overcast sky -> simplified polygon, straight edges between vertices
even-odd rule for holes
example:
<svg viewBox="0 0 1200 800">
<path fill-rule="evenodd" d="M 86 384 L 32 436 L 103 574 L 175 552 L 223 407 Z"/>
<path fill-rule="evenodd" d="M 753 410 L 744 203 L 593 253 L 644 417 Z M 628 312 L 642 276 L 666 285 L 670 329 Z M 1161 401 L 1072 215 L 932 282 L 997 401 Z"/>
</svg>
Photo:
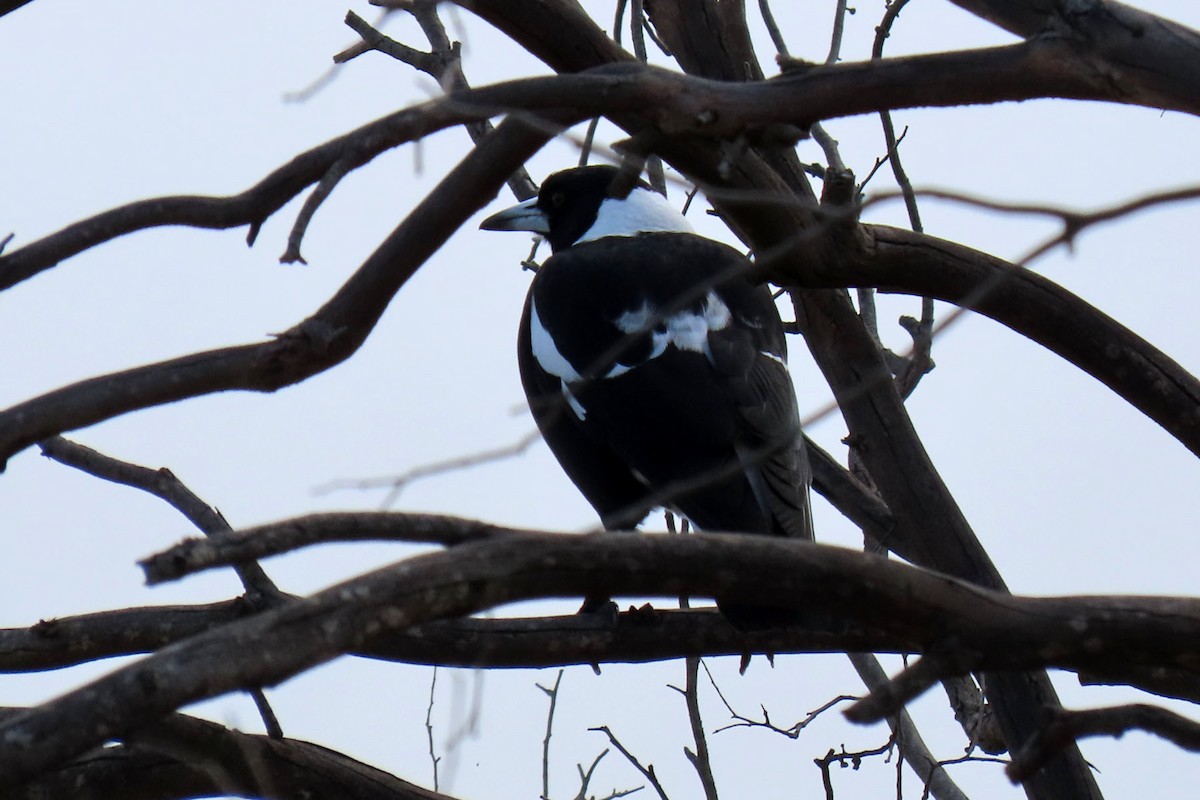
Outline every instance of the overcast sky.
<svg viewBox="0 0 1200 800">
<path fill-rule="evenodd" d="M 437 91 L 431 81 L 375 53 L 355 60 L 303 103 L 287 100 L 326 72 L 332 55 L 354 41 L 338 4 L 212 2 L 202 5 L 39 1 L 0 19 L 0 237 L 13 231 L 12 249 L 114 205 L 159 194 L 236 194 L 302 150 Z M 479 233 L 476 220 L 464 227 L 402 291 L 357 356 L 330 371 L 271 396 L 237 393 L 201 398 L 119 418 L 69 435 L 112 456 L 171 470 L 239 527 L 318 510 L 378 509 L 384 492 L 322 491 L 330 482 L 390 474 L 515 442 L 534 428 L 523 403 L 512 345 L 528 277 L 518 266 L 530 246 L 525 235 Z M 1200 466 L 1179 443 L 1087 375 L 988 319 L 970 318 L 936 341 L 936 365 L 909 404 L 934 461 L 1014 592 L 1194 594 Z M 271 217 L 251 250 L 242 229 L 218 232 L 173 228 L 137 233 L 78 256 L 0 296 L 0 407 L 77 380 L 198 350 L 254 341 L 288 328 L 317 308 L 470 145 L 464 132 L 449 131 L 384 155 L 348 177 L 316 215 L 302 247 L 308 266 L 278 264 L 298 201 Z M 1033 102 L 974 109 L 898 112 L 905 164 L 914 182 L 1010 200 L 1089 208 L 1199 181 L 1197 121 L 1178 113 L 1091 103 Z M 23 627 L 45 618 L 118 607 L 224 599 L 240 590 L 231 574 L 210 574 L 147 590 L 135 561 L 193 533 L 164 503 L 53 464 L 30 449 L 13 458 L 0 479 L 0 627 Z M 1083 235 L 1073 254 L 1057 251 L 1034 267 L 1137 331 L 1193 372 L 1200 367 L 1193 232 L 1197 210 L 1193 203 L 1144 213 Z M 342 660 L 270 692 L 285 729 L 430 786 L 424 724 L 430 669 Z M 587 727 L 608 723 L 634 752 L 654 763 L 675 798 L 698 795 L 681 748 L 688 744 L 682 700 L 666 685 L 683 682 L 682 664 L 566 670 L 554 740 L 552 795 L 574 796 L 576 762 L 589 763 L 606 743 Z M 540 791 L 545 698 L 535 685 L 553 683 L 554 672 L 473 673 L 441 672 L 434 719 L 440 748 L 464 722 L 477 691 L 482 715 L 472 736 L 447 751 L 442 788 L 464 797 L 529 798 Z M 540 443 L 519 457 L 415 483 L 392 506 L 565 531 L 591 529 L 595 517 Z M 870 748 L 887 740 L 882 727 L 849 728 L 831 714 L 796 741 L 740 729 L 712 737 L 717 776 L 732 796 L 818 798 L 822 789 L 812 760 L 831 747 Z M 750 714 L 763 702 L 784 725 L 839 694 L 862 691 L 844 657 L 781 657 L 773 671 L 758 659 L 744 679 L 731 659 L 709 661 L 728 697 Z M 1192 797 L 1200 763 L 1145 735 L 1084 744 L 1107 796 Z M 926 231 L 1013 260 L 1054 233 L 1051 223 L 922 201 Z M 892 55 L 998 44 L 1012 37 L 940 0 L 921 0 L 904 12 L 887 47 Z M 288 591 L 308 592 L 405 555 L 401 546 L 327 547 L 268 562 L 267 571 Z M 477 83 L 546 70 L 465 13 L 449 13 L 453 36 L 463 39 L 468 78 Z M 117 666 L 109 662 L 45 675 L 0 677 L 0 706 L 36 703 Z M 795 56 L 824 60 L 833 2 L 776 9 Z M 829 122 L 847 164 L 863 176 L 885 150 L 876 118 Z M 938 691 L 915 707 L 937 756 L 955 758 L 963 744 Z M 831 398 L 800 340 L 793 340 L 791 362 L 804 415 Z M 975 797 L 1021 797 L 993 764 L 957 767 L 952 776 Z M 847 20 L 845 59 L 866 57 L 883 3 L 872 1 Z M 841 796 L 890 791 L 892 768 L 870 763 L 860 773 L 835 775 Z M 261 729 L 251 704 L 239 695 L 204 704 L 202 713 L 245 730 Z M 839 514 L 817 498 L 817 538 L 857 548 L 861 537 Z M 1138 696 L 1133 691 L 1079 689 L 1072 674 L 1056 680 L 1068 705 L 1100 705 Z M 899 348 L 907 338 L 894 319 L 919 312 L 918 300 L 881 301 L 885 339 Z M 640 778 L 612 752 L 591 790 L 637 786 Z M 575 162 L 574 146 L 557 143 L 530 163 L 534 179 Z M 844 425 L 833 415 L 810 427 L 810 434 L 841 459 Z M 1173 0 L 1137 4 L 1200 28 L 1200 6 Z M 870 208 L 867 219 L 906 225 L 901 207 Z M 726 720 L 715 694 L 702 697 L 710 730 Z M 387 32 L 416 44 L 415 26 L 396 18 Z M 611 3 L 584 3 L 601 20 L 611 19 Z M 820 150 L 806 141 L 801 158 L 818 161 Z M 357 1 L 351 8 L 372 20 L 375 9 Z M 733 241 L 709 220 L 704 232 Z M 885 170 L 872 186 L 891 187 Z"/>
</svg>

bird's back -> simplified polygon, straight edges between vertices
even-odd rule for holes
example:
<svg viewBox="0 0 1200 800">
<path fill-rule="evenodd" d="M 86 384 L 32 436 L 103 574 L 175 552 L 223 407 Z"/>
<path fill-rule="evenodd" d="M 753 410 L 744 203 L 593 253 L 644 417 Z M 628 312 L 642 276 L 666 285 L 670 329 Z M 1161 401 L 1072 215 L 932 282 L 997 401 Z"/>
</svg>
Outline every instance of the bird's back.
<svg viewBox="0 0 1200 800">
<path fill-rule="evenodd" d="M 784 332 L 768 288 L 748 281 L 749 262 L 738 251 L 692 234 L 654 233 L 585 242 L 557 253 L 542 266 L 531 287 L 522 324 L 520 350 L 523 382 L 548 444 L 575 483 L 611 527 L 629 527 L 641 519 L 650 504 L 677 508 L 700 529 L 811 537 L 807 497 L 807 462 L 801 450 L 795 396 L 787 370 Z"/>
</svg>

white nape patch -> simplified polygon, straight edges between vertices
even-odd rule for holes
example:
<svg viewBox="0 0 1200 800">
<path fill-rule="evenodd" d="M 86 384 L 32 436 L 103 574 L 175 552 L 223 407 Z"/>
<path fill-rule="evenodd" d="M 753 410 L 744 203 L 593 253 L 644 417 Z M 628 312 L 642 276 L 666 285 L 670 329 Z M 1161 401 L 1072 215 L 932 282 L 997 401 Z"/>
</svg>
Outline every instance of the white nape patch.
<svg viewBox="0 0 1200 800">
<path fill-rule="evenodd" d="M 637 310 L 623 312 L 613 323 L 625 334 L 635 334 L 651 329 L 652 346 L 647 361 L 658 357 L 672 344 L 678 349 L 702 353 L 712 361 L 708 345 L 708 334 L 727 328 L 732 318 L 730 310 L 717 294 L 710 290 L 699 314 L 688 311 L 660 317 L 660 312 L 645 301 Z M 616 364 L 605 377 L 615 377 L 629 371 L 633 367 Z"/>
<path fill-rule="evenodd" d="M 535 358 L 542 369 L 566 382 L 578 381 L 581 376 L 574 367 L 559 351 L 551 335 L 541 322 L 537 310 L 536 301 L 531 306 L 530 326 L 531 332 L 531 348 Z"/>
<path fill-rule="evenodd" d="M 637 186 L 626 198 L 607 198 L 600 205 L 595 222 L 575 243 L 581 243 L 611 236 L 624 237 L 634 236 L 640 233 L 661 232 L 694 233 L 694 229 L 685 217 L 663 197 L 654 191 Z"/>
</svg>

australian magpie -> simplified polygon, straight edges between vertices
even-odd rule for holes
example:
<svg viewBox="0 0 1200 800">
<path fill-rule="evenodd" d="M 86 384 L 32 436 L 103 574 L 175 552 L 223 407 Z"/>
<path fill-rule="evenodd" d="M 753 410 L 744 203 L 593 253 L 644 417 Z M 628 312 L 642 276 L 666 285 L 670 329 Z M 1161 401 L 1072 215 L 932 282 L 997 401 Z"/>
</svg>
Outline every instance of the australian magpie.
<svg viewBox="0 0 1200 800">
<path fill-rule="evenodd" d="M 527 230 L 543 235 L 553 251 L 533 278 L 519 327 L 518 354 L 522 382 L 538 426 L 554 455 L 609 529 L 633 529 L 654 505 L 675 509 L 701 530 L 756 533 L 812 539 L 808 462 L 804 453 L 793 385 L 787 369 L 784 330 L 768 286 L 751 281 L 751 262 L 734 248 L 696 234 L 686 218 L 647 185 L 610 166 L 589 166 L 557 172 L 545 180 L 536 198 L 489 217 L 480 226 L 486 230 Z M 717 598 L 722 611 L 739 627 L 765 627 L 790 618 L 781 610 L 726 603 Z"/>
</svg>

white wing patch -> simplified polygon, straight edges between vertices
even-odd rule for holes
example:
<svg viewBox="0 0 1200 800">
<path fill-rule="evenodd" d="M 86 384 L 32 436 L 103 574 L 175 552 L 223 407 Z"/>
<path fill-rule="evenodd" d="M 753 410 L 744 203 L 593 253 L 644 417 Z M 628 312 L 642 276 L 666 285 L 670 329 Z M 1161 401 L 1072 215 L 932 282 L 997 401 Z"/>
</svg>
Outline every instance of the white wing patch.
<svg viewBox="0 0 1200 800">
<path fill-rule="evenodd" d="M 624 334 L 636 334 L 651 330 L 651 348 L 647 361 L 661 356 L 669 347 L 701 353 L 711 360 L 708 344 L 708 334 L 727 328 L 733 318 L 728 307 L 715 292 L 710 290 L 699 313 L 691 311 L 680 312 L 663 317 L 658 310 L 647 301 L 635 310 L 624 312 L 614 320 L 614 325 Z M 541 321 L 535 301 L 531 306 L 530 323 L 531 349 L 538 364 L 544 371 L 560 379 L 562 392 L 573 413 L 581 420 L 586 419 L 586 409 L 570 389 L 570 384 L 581 380 L 581 374 L 558 349 L 550 333 Z M 636 366 L 616 363 L 602 378 L 614 378 L 629 372 Z M 776 356 L 765 352 L 762 354 L 784 363 Z"/>
<path fill-rule="evenodd" d="M 581 375 L 559 351 L 552 337 L 539 318 L 536 302 L 532 302 L 530 318 L 531 348 L 535 358 L 542 369 L 560 379 L 562 393 L 568 405 L 577 418 L 582 422 L 586 417 L 586 409 L 570 390 L 569 383 L 580 380 Z"/>
<path fill-rule="evenodd" d="M 664 232 L 694 233 L 694 229 L 685 217 L 664 198 L 651 190 L 639 187 L 631 191 L 627 198 L 608 198 L 601 203 L 595 222 L 575 243 L 581 243 L 611 236 L 626 237 L 641 233 Z"/>
<path fill-rule="evenodd" d="M 544 371 L 561 379 L 564 383 L 578 381 L 581 376 L 571 363 L 560 353 L 551 335 L 541 322 L 538 314 L 536 302 L 532 302 L 530 322 L 531 342 L 531 348 L 534 356 L 538 363 Z"/>
<path fill-rule="evenodd" d="M 670 345 L 678 349 L 702 353 L 711 360 L 708 344 L 709 333 L 726 329 L 732 318 L 730 310 L 717 294 L 710 290 L 699 313 L 688 311 L 680 312 L 663 317 L 647 300 L 637 310 L 623 312 L 613 323 L 625 334 L 636 334 L 651 329 L 651 350 L 646 360 L 651 360 L 663 354 Z M 631 366 L 616 364 L 605 377 L 615 377 L 629 371 Z"/>
</svg>

